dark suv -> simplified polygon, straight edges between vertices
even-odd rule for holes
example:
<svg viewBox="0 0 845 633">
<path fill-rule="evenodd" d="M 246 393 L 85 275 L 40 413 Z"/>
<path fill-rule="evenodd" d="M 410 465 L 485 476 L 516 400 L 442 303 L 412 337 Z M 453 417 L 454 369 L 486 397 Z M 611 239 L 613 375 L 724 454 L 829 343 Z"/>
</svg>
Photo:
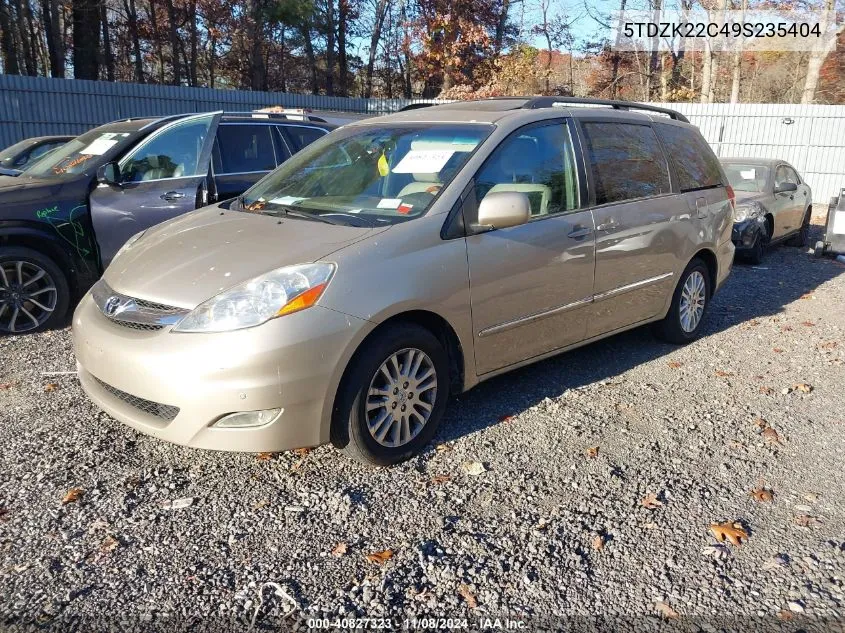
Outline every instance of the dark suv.
<svg viewBox="0 0 845 633">
<path fill-rule="evenodd" d="M 235 197 L 309 143 L 327 134 L 334 126 L 304 114 L 230 113 L 211 113 L 118 121 L 90 130 L 36 162 L 17 178 L 0 176 L 0 332 L 25 332 L 60 324 L 69 307 L 97 279 L 129 237 L 149 227 L 209 203 Z"/>
</svg>

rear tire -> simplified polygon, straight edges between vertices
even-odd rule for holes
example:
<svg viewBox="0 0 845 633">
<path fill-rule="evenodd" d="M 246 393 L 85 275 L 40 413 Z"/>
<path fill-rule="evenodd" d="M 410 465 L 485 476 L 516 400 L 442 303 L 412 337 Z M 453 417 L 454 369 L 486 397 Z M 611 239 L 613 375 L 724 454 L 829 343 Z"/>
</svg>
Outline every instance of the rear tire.
<svg viewBox="0 0 845 633">
<path fill-rule="evenodd" d="M 38 332 L 64 325 L 70 300 L 69 285 L 63 272 L 49 257 L 35 250 L 22 247 L 0 248 L 0 334 L 22 334 Z"/>
<path fill-rule="evenodd" d="M 811 218 L 811 207 L 808 207 L 805 212 L 801 227 L 797 233 L 786 242 L 787 245 L 792 247 L 805 248 L 809 243 L 809 233 Z"/>
<path fill-rule="evenodd" d="M 333 419 L 333 443 L 351 458 L 369 465 L 388 466 L 405 461 L 422 450 L 436 433 L 446 408 L 450 388 L 448 355 L 440 341 L 429 331 L 419 326 L 408 323 L 391 326 L 370 339 L 356 355 L 345 373 L 336 400 Z"/>
<path fill-rule="evenodd" d="M 687 344 L 700 337 L 704 320 L 712 293 L 709 270 L 704 262 L 698 258 L 694 258 L 683 272 L 673 294 L 671 306 L 665 318 L 661 321 L 655 324 L 655 332 L 659 338 L 674 344 Z"/>
</svg>

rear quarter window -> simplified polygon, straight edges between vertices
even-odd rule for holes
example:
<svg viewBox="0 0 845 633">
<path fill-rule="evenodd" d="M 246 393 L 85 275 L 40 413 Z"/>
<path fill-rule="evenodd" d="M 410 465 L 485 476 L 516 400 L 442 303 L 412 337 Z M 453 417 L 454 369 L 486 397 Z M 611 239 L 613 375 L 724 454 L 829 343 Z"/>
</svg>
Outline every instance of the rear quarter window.
<svg viewBox="0 0 845 633">
<path fill-rule="evenodd" d="M 597 205 L 619 202 L 670 193 L 671 189 L 667 162 L 654 131 L 650 126 L 624 123 L 586 122 L 581 125 L 585 136 L 588 161 L 592 175 Z"/>
<path fill-rule="evenodd" d="M 320 128 L 288 125 L 284 127 L 285 131 L 294 143 L 294 151 L 299 151 L 304 147 L 317 140 L 326 134 L 326 131 Z"/>
<path fill-rule="evenodd" d="M 723 184 L 719 161 L 706 141 L 696 129 L 672 125 L 656 124 L 658 133 L 668 152 L 679 181 L 679 188 L 681 192 L 718 186 Z"/>
</svg>

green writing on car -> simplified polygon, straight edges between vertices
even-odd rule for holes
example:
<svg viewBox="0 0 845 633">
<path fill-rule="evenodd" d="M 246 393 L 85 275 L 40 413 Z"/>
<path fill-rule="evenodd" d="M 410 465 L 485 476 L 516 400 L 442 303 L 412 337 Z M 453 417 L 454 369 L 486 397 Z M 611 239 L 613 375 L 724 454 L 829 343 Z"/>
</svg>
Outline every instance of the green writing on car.
<svg viewBox="0 0 845 633">
<path fill-rule="evenodd" d="M 53 206 L 52 208 L 48 208 L 37 210 L 36 213 L 37 218 L 42 219 L 51 217 L 54 214 L 58 212 L 58 206 Z"/>
</svg>

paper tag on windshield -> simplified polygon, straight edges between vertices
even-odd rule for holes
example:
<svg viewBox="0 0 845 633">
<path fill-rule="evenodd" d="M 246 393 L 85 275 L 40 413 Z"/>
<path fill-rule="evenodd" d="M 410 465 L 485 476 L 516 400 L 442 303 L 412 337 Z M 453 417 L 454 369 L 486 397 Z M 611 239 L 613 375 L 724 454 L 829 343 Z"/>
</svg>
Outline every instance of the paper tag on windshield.
<svg viewBox="0 0 845 633">
<path fill-rule="evenodd" d="M 85 148 L 79 152 L 82 155 L 88 154 L 93 155 L 100 155 L 104 154 L 117 144 L 119 141 L 108 138 L 99 138 L 94 141 Z"/>
<path fill-rule="evenodd" d="M 277 204 L 284 205 L 288 206 L 293 205 L 305 198 L 300 197 L 286 196 L 282 197 L 274 198 L 269 201 L 272 204 Z"/>
<path fill-rule="evenodd" d="M 382 209 L 397 209 L 402 202 L 402 200 L 398 198 L 393 199 L 385 198 L 381 199 L 377 205 L 377 208 Z"/>
<path fill-rule="evenodd" d="M 421 149 L 417 150 L 410 150 L 392 170 L 395 173 L 439 173 L 454 153 L 454 150 L 426 149 Z"/>
<path fill-rule="evenodd" d="M 741 169 L 740 174 L 742 178 L 747 180 L 751 180 L 756 178 L 756 172 L 753 168 L 749 170 L 742 170 Z"/>
</svg>

